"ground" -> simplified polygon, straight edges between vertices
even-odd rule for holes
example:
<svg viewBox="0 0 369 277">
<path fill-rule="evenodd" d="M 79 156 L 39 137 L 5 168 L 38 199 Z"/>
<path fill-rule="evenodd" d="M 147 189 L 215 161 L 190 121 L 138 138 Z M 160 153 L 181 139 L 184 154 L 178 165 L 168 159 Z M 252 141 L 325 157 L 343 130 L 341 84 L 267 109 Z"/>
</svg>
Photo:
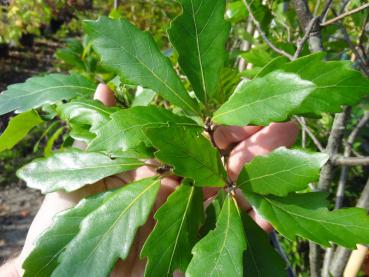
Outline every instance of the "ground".
<svg viewBox="0 0 369 277">
<path fill-rule="evenodd" d="M 23 244 L 29 227 L 42 201 L 43 197 L 37 190 L 27 188 L 21 181 L 5 185 L 0 187 L 0 264 L 19 253 Z M 10 47 L 9 57 L 0 57 L 0 92 L 4 90 L 7 85 L 22 82 L 31 76 L 45 72 L 52 71 L 53 57 L 56 48 L 61 45 L 57 42 L 49 39 L 47 40 L 36 40 L 32 47 Z M 8 119 L 10 115 L 0 116 L 0 133 L 5 128 Z M 0 177 L 5 170 L 0 164 Z"/>
</svg>

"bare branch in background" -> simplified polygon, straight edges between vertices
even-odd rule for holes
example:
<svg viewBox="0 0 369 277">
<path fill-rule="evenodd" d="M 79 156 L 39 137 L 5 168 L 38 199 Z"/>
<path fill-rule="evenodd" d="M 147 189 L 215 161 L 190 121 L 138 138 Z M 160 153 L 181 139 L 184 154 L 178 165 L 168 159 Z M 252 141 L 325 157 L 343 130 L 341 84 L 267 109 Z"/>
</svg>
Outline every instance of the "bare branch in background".
<svg viewBox="0 0 369 277">
<path fill-rule="evenodd" d="M 281 49 L 280 49 L 273 44 L 267 37 L 265 33 L 262 29 L 260 24 L 256 18 L 255 17 L 248 3 L 247 4 L 247 0 L 243 0 L 243 2 L 247 9 L 249 13 L 249 15 L 253 21 L 256 28 L 260 35 L 264 41 L 271 49 L 277 53 L 286 57 L 291 60 L 293 60 L 293 56 Z"/>
<path fill-rule="evenodd" d="M 332 159 L 332 163 L 335 165 L 339 165 L 354 166 L 358 166 L 363 165 L 361 166 L 369 165 L 369 157 L 349 157 L 337 156 Z"/>
<path fill-rule="evenodd" d="M 307 30 L 309 24 L 313 18 L 313 16 L 311 13 L 306 0 L 295 0 L 295 8 L 300 25 L 300 26 L 303 30 Z M 321 35 L 320 30 L 320 26 L 318 23 L 318 19 L 313 25 L 309 35 L 308 37 L 309 47 L 310 51 L 314 53 L 315 52 L 323 51 Z"/>
<path fill-rule="evenodd" d="M 369 112 L 366 112 L 361 118 L 355 128 L 351 132 L 345 144 L 343 158 L 350 158 L 352 151 L 352 146 L 356 139 L 361 129 L 368 123 L 369 119 Z M 349 165 L 343 165 L 341 171 L 337 190 L 336 192 L 335 209 L 338 209 L 342 207 L 344 196 L 345 188 L 348 176 L 349 170 Z M 322 277 L 329 277 L 329 268 L 331 264 L 333 258 L 334 252 L 334 248 L 332 247 L 328 249 L 327 248 L 324 258 L 323 266 L 322 271 Z"/>
<path fill-rule="evenodd" d="M 369 77 L 369 68 L 368 70 L 369 65 L 365 58 L 359 53 L 356 47 L 351 40 L 349 35 L 345 27 L 342 23 L 343 22 L 340 22 L 338 23 L 344 36 L 345 41 L 347 42 L 351 50 L 355 55 L 358 60 L 359 58 L 359 64 L 362 71 Z M 332 11 L 335 15 L 337 14 L 335 10 L 332 7 Z"/>
<path fill-rule="evenodd" d="M 302 50 L 305 43 L 309 38 L 314 26 L 316 25 L 319 20 L 319 17 L 313 17 L 309 23 L 305 31 L 305 33 L 303 37 L 299 42 L 298 40 L 296 52 L 294 54 L 293 58 L 294 60 L 298 58 Z"/>
<path fill-rule="evenodd" d="M 304 122 L 303 118 L 296 117 L 294 118 L 298 121 L 302 128 L 309 136 L 312 140 L 315 145 L 320 152 L 324 152 L 325 151 L 323 146 L 322 146 L 320 142 L 313 133 L 307 125 L 306 122 Z"/>
<path fill-rule="evenodd" d="M 320 17 L 322 21 L 325 21 L 325 19 L 333 2 L 333 0 L 327 0 L 324 7 Z"/>
<path fill-rule="evenodd" d="M 351 107 L 346 107 L 343 112 L 335 115 L 334 121 L 325 152 L 331 157 L 337 156 L 342 141 L 347 121 L 351 112 Z M 322 250 L 320 246 L 312 242 L 309 242 L 309 248 L 310 272 L 312 277 L 321 277 L 321 272 L 320 272 L 322 263 L 321 258 L 321 252 Z M 317 187 L 319 191 L 327 191 L 331 184 L 332 180 L 334 176 L 334 170 L 335 166 L 330 159 L 323 167 L 321 171 L 319 182 Z"/>
<path fill-rule="evenodd" d="M 367 8 L 369 8 L 369 3 L 367 3 L 357 8 L 339 15 L 332 19 L 326 21 L 320 24 L 320 26 L 327 26 L 331 24 L 333 24 L 341 20 L 346 17 L 359 12 Z"/>
</svg>

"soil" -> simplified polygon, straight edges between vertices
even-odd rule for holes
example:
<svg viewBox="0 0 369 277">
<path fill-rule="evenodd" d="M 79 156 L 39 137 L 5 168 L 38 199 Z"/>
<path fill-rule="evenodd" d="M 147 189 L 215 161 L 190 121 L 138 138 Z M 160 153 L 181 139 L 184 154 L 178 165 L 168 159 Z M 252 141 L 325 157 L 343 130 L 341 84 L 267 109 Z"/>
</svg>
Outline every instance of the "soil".
<svg viewBox="0 0 369 277">
<path fill-rule="evenodd" d="M 29 227 L 42 201 L 43 197 L 37 190 L 27 188 L 20 180 L 19 182 L 0 187 L 0 265 L 8 259 L 18 254 L 22 247 Z M 60 47 L 60 43 L 52 39 L 38 39 L 34 41 L 33 47 L 9 47 L 9 53 L 7 57 L 0 57 L 0 92 L 6 89 L 8 85 L 25 81 L 27 78 L 41 73 L 53 71 L 54 54 L 56 49 Z M 10 114 L 0 116 L 0 130 L 7 125 Z M 0 167 L 0 178 L 5 169 Z"/>
<path fill-rule="evenodd" d="M 8 259 L 18 254 L 22 247 L 29 227 L 35 215 L 41 204 L 43 197 L 37 190 L 27 188 L 23 185 L 17 184 L 12 185 L 0 188 L 0 263 L 2 263 Z"/>
</svg>

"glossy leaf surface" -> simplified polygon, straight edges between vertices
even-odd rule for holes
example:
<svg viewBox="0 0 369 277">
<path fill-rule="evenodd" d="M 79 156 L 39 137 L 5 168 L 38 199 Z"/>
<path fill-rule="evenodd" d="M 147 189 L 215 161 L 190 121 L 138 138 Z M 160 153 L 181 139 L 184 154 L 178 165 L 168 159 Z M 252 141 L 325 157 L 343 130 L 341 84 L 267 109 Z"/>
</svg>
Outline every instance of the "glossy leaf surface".
<svg viewBox="0 0 369 277">
<path fill-rule="evenodd" d="M 138 228 L 145 223 L 150 213 L 156 198 L 160 185 L 160 181 L 156 178 L 148 178 L 136 182 L 126 186 L 113 192 L 111 196 L 105 200 L 103 204 L 82 220 L 79 233 L 68 245 L 63 253 L 59 258 L 59 265 L 52 275 L 56 277 L 63 276 L 108 276 L 119 258 L 124 260 L 127 256 L 134 240 Z"/>
<path fill-rule="evenodd" d="M 91 97 L 96 87 L 94 83 L 79 75 L 50 74 L 42 77 L 33 77 L 29 79 L 24 83 L 8 86 L 7 90 L 0 94 L 0 115 L 13 111 L 24 112 L 31 109 L 35 109 L 47 104 L 53 104 L 62 100 L 66 100 L 78 97 Z"/>
<path fill-rule="evenodd" d="M 291 150 L 284 148 L 280 148 L 265 156 L 256 156 L 251 162 L 246 164 L 237 181 L 237 185 L 242 188 L 249 189 L 254 192 L 261 194 L 271 194 L 279 196 L 286 196 L 290 192 L 302 190 L 306 188 L 310 182 L 316 181 L 319 177 L 320 168 L 327 162 L 328 156 L 324 154 L 313 153 L 309 153 L 299 150 Z"/>
<path fill-rule="evenodd" d="M 303 101 L 302 105 L 295 110 L 293 114 L 315 114 L 319 115 L 323 112 L 340 112 L 342 105 L 352 105 L 356 104 L 361 100 L 363 96 L 368 95 L 369 87 L 369 80 L 363 76 L 360 72 L 353 69 L 349 61 L 324 61 L 325 53 L 320 52 L 315 54 L 308 55 L 291 62 L 279 57 L 267 65 L 258 75 L 259 78 L 275 70 L 281 70 L 285 72 L 296 73 L 303 79 L 313 82 L 316 86 L 313 92 Z"/>
<path fill-rule="evenodd" d="M 210 99 L 216 95 L 218 89 L 219 77 L 220 72 L 224 65 L 226 58 L 225 44 L 227 40 L 230 26 L 224 19 L 225 7 L 225 0 L 206 0 L 202 1 L 194 0 L 179 0 L 182 7 L 182 14 L 173 21 L 168 32 L 171 41 L 179 54 L 179 64 L 188 77 L 192 85 L 197 96 L 202 102 L 207 103 Z M 186 39 L 183 38 L 185 33 Z"/>
<path fill-rule="evenodd" d="M 226 103 L 223 104 L 214 114 L 213 121 L 218 124 L 243 126 L 248 124 L 265 126 L 272 122 L 285 121 L 291 112 L 301 105 L 302 101 L 315 89 L 315 85 L 309 81 L 302 80 L 298 75 L 276 71 L 269 74 L 263 77 L 247 82 L 236 90 Z"/>
<path fill-rule="evenodd" d="M 43 121 L 40 117 L 36 111 L 30 111 L 28 112 L 22 113 L 10 119 L 7 127 L 0 137 L 0 152 L 5 151 L 3 150 L 11 149 L 28 134 L 31 129 L 43 122 Z"/>
<path fill-rule="evenodd" d="M 106 17 L 102 17 L 96 21 L 85 21 L 85 30 L 92 43 L 95 50 L 101 57 L 103 65 L 123 78 L 133 83 L 153 90 L 160 94 L 163 98 L 191 113 L 198 114 L 198 107 L 196 102 L 190 97 L 173 68 L 169 60 L 162 54 L 152 38 L 149 34 L 138 29 L 126 20 L 114 20 Z"/>
<path fill-rule="evenodd" d="M 27 258 L 23 264 L 23 269 L 25 270 L 24 277 L 32 277 L 51 276 L 53 271 L 58 265 L 58 259 L 60 255 L 65 249 L 68 244 L 78 233 L 80 229 L 80 223 L 86 216 L 101 206 L 104 202 L 113 192 L 106 192 L 83 200 L 75 207 L 59 214 L 56 216 L 52 225 L 38 240 L 35 247 Z"/>
<path fill-rule="evenodd" d="M 60 117 L 64 120 L 68 122 L 71 128 L 70 136 L 75 139 L 88 142 L 92 140 L 100 127 L 110 121 L 110 116 L 115 112 L 121 110 L 118 108 L 113 108 L 104 106 L 101 102 L 95 100 L 85 99 L 77 99 L 68 103 L 57 106 L 57 111 Z"/>
<path fill-rule="evenodd" d="M 167 201 L 156 213 L 154 217 L 157 222 L 153 230 L 145 243 L 141 253 L 141 257 L 148 257 L 148 261 L 145 272 L 145 276 L 172 276 L 174 271 L 178 269 L 185 273 L 186 268 L 192 257 L 191 250 L 197 240 L 199 228 L 203 221 L 203 197 L 201 189 L 190 185 L 186 180 L 182 185 L 177 188 L 175 192 L 170 195 Z"/>
<path fill-rule="evenodd" d="M 196 186 L 223 186 L 226 179 L 226 174 L 218 152 L 211 144 L 209 140 L 207 139 L 195 129 L 172 125 L 169 127 L 149 129 L 145 133 L 153 145 L 159 151 L 154 154 L 161 161 L 174 167 L 174 171 L 177 175 L 193 179 Z"/>
<path fill-rule="evenodd" d="M 292 193 L 285 197 L 269 196 L 258 195 L 250 192 L 246 192 L 247 199 L 257 210 L 260 215 L 273 225 L 276 230 L 289 239 L 293 240 L 298 236 L 311 240 L 321 245 L 329 247 L 331 242 L 341 245 L 348 248 L 355 248 L 357 243 L 369 243 L 369 217 L 366 210 L 357 208 L 349 208 L 330 211 L 326 208 L 327 204 L 325 199 L 327 195 L 319 192 L 298 194 Z"/>
<path fill-rule="evenodd" d="M 190 263 L 186 272 L 186 276 L 190 277 L 197 276 L 220 276 L 243 276 L 243 265 L 242 260 L 243 253 L 246 248 L 246 243 L 240 212 L 234 199 L 229 197 L 224 203 L 217 222 L 216 228 L 208 233 L 205 237 L 196 244 L 192 251 L 194 256 Z"/>
<path fill-rule="evenodd" d="M 148 142 L 143 132 L 147 128 L 157 128 L 165 126 L 168 126 L 168 123 L 176 123 L 177 125 L 181 125 L 199 128 L 199 125 L 189 118 L 176 115 L 169 111 L 155 106 L 142 107 L 137 107 L 123 110 L 113 114 L 110 121 L 97 131 L 97 137 L 93 140 L 89 146 L 89 151 L 98 151 L 111 152 L 124 151 L 135 147 L 143 142 Z"/>
<path fill-rule="evenodd" d="M 29 187 L 39 189 L 44 193 L 60 190 L 72 191 L 80 188 L 88 184 L 92 184 L 108 176 L 134 169 L 144 164 L 141 161 L 130 158 L 122 158 L 112 159 L 104 154 L 73 150 L 66 152 L 62 152 L 56 153 L 50 157 L 37 159 L 18 170 L 17 176 L 25 181 Z"/>
</svg>

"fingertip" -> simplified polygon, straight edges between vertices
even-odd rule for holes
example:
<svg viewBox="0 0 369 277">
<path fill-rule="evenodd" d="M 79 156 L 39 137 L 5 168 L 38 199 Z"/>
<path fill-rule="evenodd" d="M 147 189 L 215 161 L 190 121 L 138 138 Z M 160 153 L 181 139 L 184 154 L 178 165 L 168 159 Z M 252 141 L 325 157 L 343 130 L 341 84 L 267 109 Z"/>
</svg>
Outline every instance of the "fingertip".
<svg viewBox="0 0 369 277">
<path fill-rule="evenodd" d="M 230 144 L 237 143 L 248 138 L 257 132 L 263 127 L 261 126 L 246 126 L 242 127 L 236 126 L 218 126 L 215 130 L 214 135 L 214 139 L 217 145 L 220 149 L 226 149 Z"/>
<path fill-rule="evenodd" d="M 98 100 L 107 106 L 115 106 L 116 104 L 116 100 L 114 94 L 106 84 L 100 83 L 97 87 L 94 95 L 94 99 L 97 100 Z"/>
</svg>

